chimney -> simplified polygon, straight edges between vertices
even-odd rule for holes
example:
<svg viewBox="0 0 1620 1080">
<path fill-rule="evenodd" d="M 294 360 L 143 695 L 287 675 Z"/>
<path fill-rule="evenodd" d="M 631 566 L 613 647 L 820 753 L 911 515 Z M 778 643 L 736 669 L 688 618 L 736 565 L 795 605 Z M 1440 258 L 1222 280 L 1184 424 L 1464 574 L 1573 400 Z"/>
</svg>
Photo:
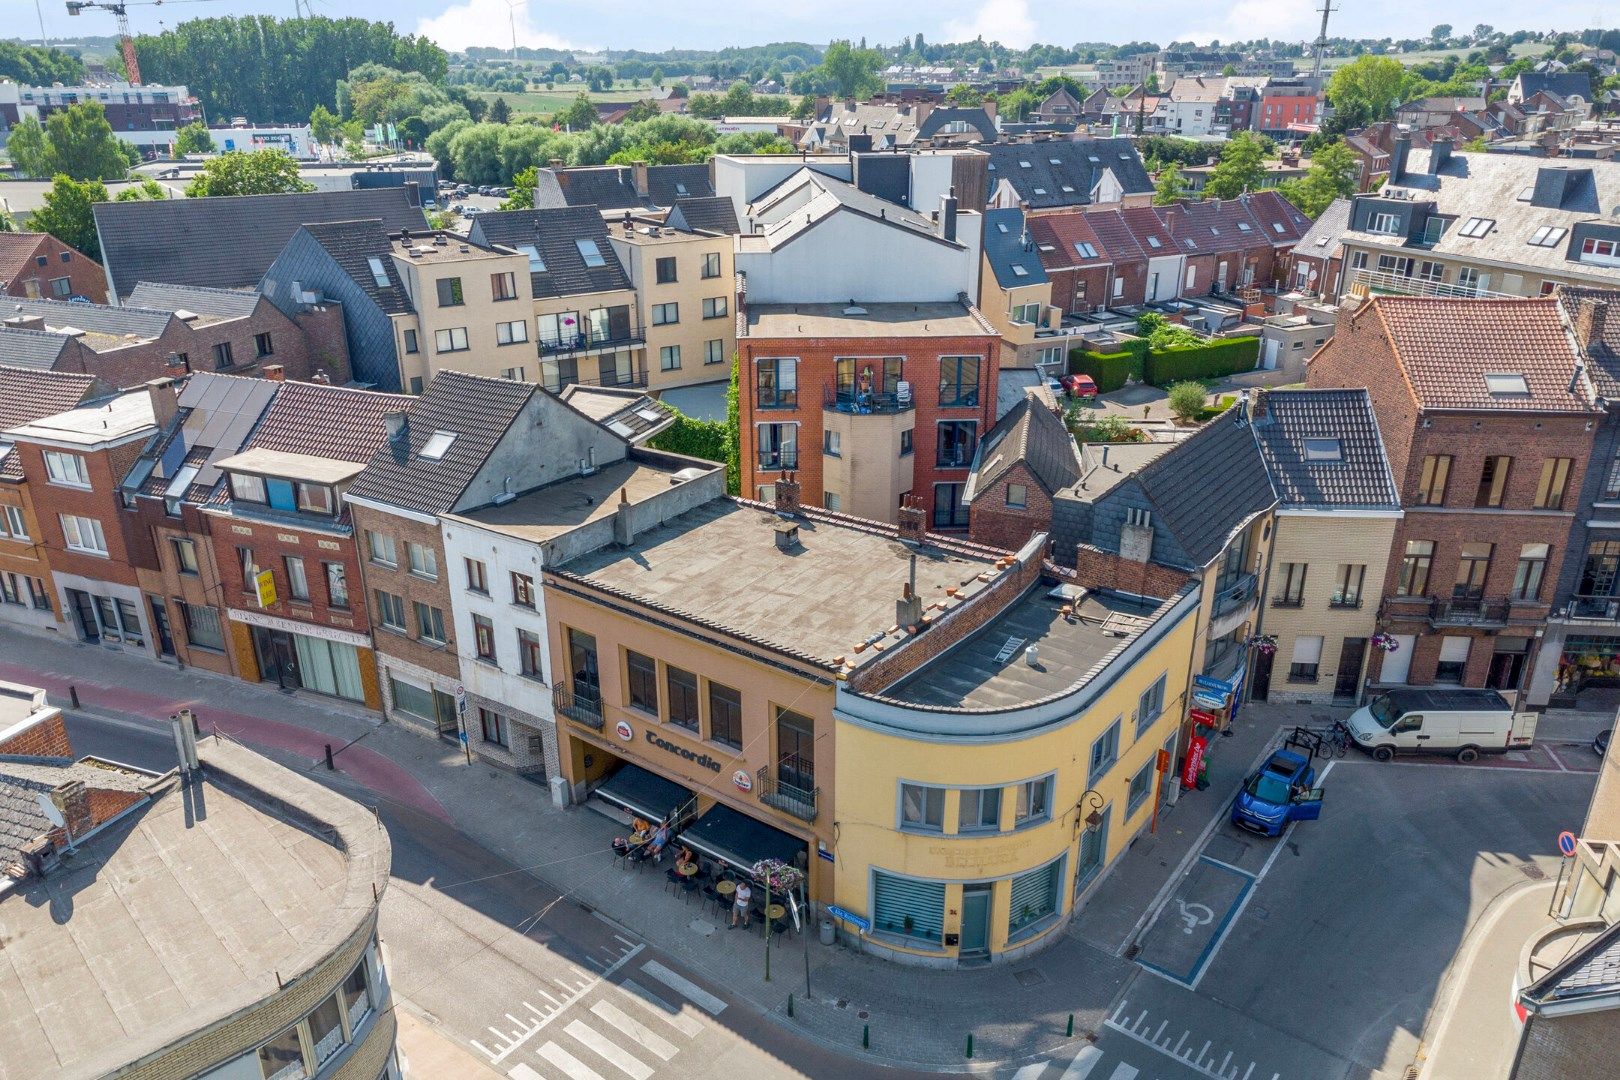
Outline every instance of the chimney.
<svg viewBox="0 0 1620 1080">
<path fill-rule="evenodd" d="M 633 173 L 635 193 L 638 199 L 647 199 L 649 195 L 648 172 L 648 163 L 643 160 L 638 160 L 631 163 Z"/>
<path fill-rule="evenodd" d="M 987 116 L 993 121 L 998 117 L 998 108 L 997 101 L 992 98 L 985 98 L 982 103 L 982 107 Z"/>
<path fill-rule="evenodd" d="M 946 195 L 941 196 L 941 209 L 939 217 L 941 236 L 944 240 L 955 242 L 957 235 L 957 217 L 958 203 L 953 184 Z"/>
<path fill-rule="evenodd" d="M 794 472 L 785 472 L 774 485 L 775 497 L 775 509 L 779 514 L 796 515 L 800 512 L 800 499 L 801 487 Z"/>
<path fill-rule="evenodd" d="M 1407 161 L 1411 146 L 1411 139 L 1410 135 L 1403 133 L 1395 136 L 1390 156 L 1389 179 L 1390 184 L 1399 183 L 1405 175 Z"/>
<path fill-rule="evenodd" d="M 390 442 L 398 444 L 408 441 L 408 413 L 403 410 L 386 414 L 383 416 L 386 435 Z"/>
<path fill-rule="evenodd" d="M 89 794 L 84 782 L 80 780 L 70 780 L 59 785 L 50 792 L 50 800 L 61 812 L 65 820 L 70 842 L 75 842 L 89 831 L 92 825 Z"/>
<path fill-rule="evenodd" d="M 927 516 L 919 501 L 913 496 L 907 496 L 899 509 L 898 516 L 899 539 L 903 542 L 920 545 L 924 540 L 927 526 Z"/>
<path fill-rule="evenodd" d="M 264 366 L 261 370 L 262 377 L 271 381 L 284 382 L 286 377 L 285 372 L 284 365 L 277 363 L 272 363 Z"/>
<path fill-rule="evenodd" d="M 1607 302 L 1596 299 L 1579 304 L 1576 308 L 1573 321 L 1576 339 L 1583 354 L 1590 355 L 1601 347 L 1606 322 Z"/>
<path fill-rule="evenodd" d="M 309 381 L 316 384 L 325 385 L 331 385 L 331 380 L 330 376 L 325 369 L 317 369 L 310 377 Z"/>
<path fill-rule="evenodd" d="M 915 105 L 913 122 L 919 130 L 921 128 L 935 106 L 933 102 L 919 102 Z"/>
<path fill-rule="evenodd" d="M 548 160 L 548 167 L 552 170 L 562 169 L 564 165 L 564 159 L 558 158 L 552 158 Z"/>
<path fill-rule="evenodd" d="M 916 593 L 916 557 L 914 553 L 910 558 L 909 579 L 902 587 L 901 595 L 896 604 L 896 625 L 903 627 L 913 627 L 921 623 L 923 608 L 922 602 Z"/>
<path fill-rule="evenodd" d="M 830 109 L 831 101 L 830 96 L 824 94 L 816 96 L 814 104 L 815 112 L 812 119 L 818 119 Z"/>
<path fill-rule="evenodd" d="M 773 525 L 774 543 L 777 549 L 783 552 L 792 552 L 799 544 L 799 526 L 797 522 L 777 521 Z"/>
<path fill-rule="evenodd" d="M 43 316 L 33 315 L 16 315 L 4 319 L 4 325 L 9 328 L 42 331 L 46 330 L 46 322 Z"/>
<path fill-rule="evenodd" d="M 635 533 L 633 522 L 631 518 L 632 506 L 627 497 L 627 489 L 621 488 L 619 492 L 619 502 L 615 508 L 614 525 L 614 542 L 620 546 L 628 546 L 632 543 Z"/>
<path fill-rule="evenodd" d="M 1268 389 L 1262 386 L 1254 391 L 1250 413 L 1252 421 L 1258 425 L 1268 414 Z"/>
<path fill-rule="evenodd" d="M 1448 135 L 1434 140 L 1430 152 L 1428 171 L 1428 175 L 1437 175 L 1439 170 L 1450 160 L 1454 141 Z"/>
<path fill-rule="evenodd" d="M 151 400 L 154 422 L 160 428 L 164 428 L 176 415 L 178 408 L 177 395 L 175 389 L 175 379 L 171 377 L 163 377 L 145 382 L 145 387 Z"/>
</svg>

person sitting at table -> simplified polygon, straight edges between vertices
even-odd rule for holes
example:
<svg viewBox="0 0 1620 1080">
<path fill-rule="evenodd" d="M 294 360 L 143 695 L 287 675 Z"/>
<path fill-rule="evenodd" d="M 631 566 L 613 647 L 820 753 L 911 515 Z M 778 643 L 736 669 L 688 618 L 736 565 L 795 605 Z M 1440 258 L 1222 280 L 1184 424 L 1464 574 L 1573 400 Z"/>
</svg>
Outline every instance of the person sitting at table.
<svg viewBox="0 0 1620 1080">
<path fill-rule="evenodd" d="M 647 834 L 651 829 L 651 825 L 649 822 L 638 815 L 633 816 L 632 826 L 633 832 L 637 834 Z"/>
<path fill-rule="evenodd" d="M 692 848 L 683 843 L 678 849 L 677 858 L 677 865 L 694 864 L 697 862 L 697 857 Z"/>
</svg>

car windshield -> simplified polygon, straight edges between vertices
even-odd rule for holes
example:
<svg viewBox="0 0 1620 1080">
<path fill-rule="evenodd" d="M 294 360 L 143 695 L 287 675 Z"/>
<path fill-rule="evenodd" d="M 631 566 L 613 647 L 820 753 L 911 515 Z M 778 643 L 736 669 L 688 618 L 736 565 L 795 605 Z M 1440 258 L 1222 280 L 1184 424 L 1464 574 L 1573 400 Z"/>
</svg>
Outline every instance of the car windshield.
<svg viewBox="0 0 1620 1080">
<path fill-rule="evenodd" d="M 1286 781 L 1269 772 L 1261 772 L 1250 779 L 1245 786 L 1246 793 L 1256 800 L 1276 805 L 1287 804 L 1290 800 L 1290 789 Z"/>
<path fill-rule="evenodd" d="M 1389 695 L 1383 695 L 1374 699 L 1369 707 L 1370 714 L 1386 728 L 1390 727 L 1393 722 L 1401 714 Z"/>
</svg>

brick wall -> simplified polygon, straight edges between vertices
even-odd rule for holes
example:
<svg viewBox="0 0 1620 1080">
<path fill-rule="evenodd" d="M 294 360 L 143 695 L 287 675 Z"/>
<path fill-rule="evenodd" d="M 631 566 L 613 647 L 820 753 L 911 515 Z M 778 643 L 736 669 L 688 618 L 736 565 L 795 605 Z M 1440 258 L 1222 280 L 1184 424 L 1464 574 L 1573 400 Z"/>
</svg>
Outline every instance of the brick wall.
<svg viewBox="0 0 1620 1080">
<path fill-rule="evenodd" d="M 1037 532 L 1050 531 L 1052 520 L 1052 499 L 1028 466 L 1021 462 L 1012 467 L 990 489 L 978 491 L 970 508 L 969 538 L 974 542 L 1006 550 L 1017 550 Z M 1025 506 L 1021 509 L 1009 505 L 1007 499 L 1009 485 L 1022 484 L 1025 489 Z"/>
<path fill-rule="evenodd" d="M 437 524 L 431 525 L 361 506 L 350 507 L 355 526 L 354 541 L 361 573 L 351 581 L 351 594 L 356 591 L 352 582 L 363 581 L 364 603 L 373 604 L 375 591 L 381 590 L 403 597 L 408 633 L 401 633 L 385 627 L 374 617 L 374 639 L 378 652 L 385 657 L 393 656 L 452 679 L 459 675 L 459 664 L 456 657 L 450 583 L 454 575 L 462 572 L 461 568 L 448 565 Z M 416 640 L 417 628 L 413 604 L 419 601 L 443 611 L 447 645 L 429 645 Z M 435 550 L 439 568 L 438 581 L 431 581 L 408 572 L 407 542 L 419 543 Z M 374 531 L 394 538 L 398 565 L 391 568 L 369 560 L 366 533 Z"/>
<path fill-rule="evenodd" d="M 71 295 L 83 297 L 95 303 L 104 303 L 106 299 L 106 279 L 102 267 L 83 253 L 47 233 L 40 233 L 37 245 L 13 281 L 0 283 L 0 291 L 14 296 L 50 299 L 65 299 L 53 291 L 53 282 L 64 277 L 69 279 Z M 45 259 L 45 265 L 38 263 L 41 258 Z"/>
<path fill-rule="evenodd" d="M 1515 1080 L 1605 1080 L 1613 1075 L 1615 1059 L 1620 1055 L 1620 1029 L 1611 1010 L 1560 1016 L 1533 1016 L 1527 1024 L 1514 1074 Z"/>
<path fill-rule="evenodd" d="M 1083 543 L 1077 545 L 1075 577 L 1076 583 L 1085 587 L 1112 590 L 1151 597 L 1168 598 L 1184 587 L 1191 578 L 1186 572 L 1154 563 L 1141 563 Z"/>
<path fill-rule="evenodd" d="M 1078 269 L 1067 269 L 1048 271 L 1051 287 L 1050 303 L 1067 312 L 1091 312 L 1099 305 L 1109 302 L 1109 267 L 1099 265 Z M 1077 287 L 1082 281 L 1085 285 L 1085 296 L 1083 300 L 1077 300 Z"/>
<path fill-rule="evenodd" d="M 88 798 L 89 817 L 92 827 L 107 822 L 130 807 L 148 798 L 144 793 L 127 791 L 90 788 L 87 794 Z"/>
<path fill-rule="evenodd" d="M 0 755 L 9 755 L 41 757 L 74 758 L 75 754 L 59 711 L 45 719 L 37 722 L 0 743 Z"/>
<path fill-rule="evenodd" d="M 138 583 L 132 563 L 141 554 L 140 545 L 132 545 L 126 531 L 132 517 L 122 510 L 116 493 L 117 485 L 142 449 L 143 441 L 135 440 L 109 450 L 84 453 L 91 490 L 48 483 L 42 447 L 18 442 L 15 452 L 21 461 L 36 513 L 38 534 L 33 538 L 47 548 L 51 570 L 134 586 Z M 60 517 L 62 513 L 101 520 L 108 552 L 107 558 L 67 550 Z"/>
</svg>

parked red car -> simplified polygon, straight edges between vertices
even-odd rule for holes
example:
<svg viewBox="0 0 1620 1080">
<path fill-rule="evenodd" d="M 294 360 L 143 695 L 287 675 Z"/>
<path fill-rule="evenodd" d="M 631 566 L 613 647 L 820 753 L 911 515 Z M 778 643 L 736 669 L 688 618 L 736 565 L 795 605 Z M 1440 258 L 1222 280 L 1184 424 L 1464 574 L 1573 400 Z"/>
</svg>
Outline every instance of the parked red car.
<svg viewBox="0 0 1620 1080">
<path fill-rule="evenodd" d="M 1063 376 L 1060 381 L 1063 387 L 1070 397 L 1084 399 L 1097 397 L 1099 392 L 1096 383 L 1090 376 L 1083 374 L 1069 374 Z"/>
</svg>

